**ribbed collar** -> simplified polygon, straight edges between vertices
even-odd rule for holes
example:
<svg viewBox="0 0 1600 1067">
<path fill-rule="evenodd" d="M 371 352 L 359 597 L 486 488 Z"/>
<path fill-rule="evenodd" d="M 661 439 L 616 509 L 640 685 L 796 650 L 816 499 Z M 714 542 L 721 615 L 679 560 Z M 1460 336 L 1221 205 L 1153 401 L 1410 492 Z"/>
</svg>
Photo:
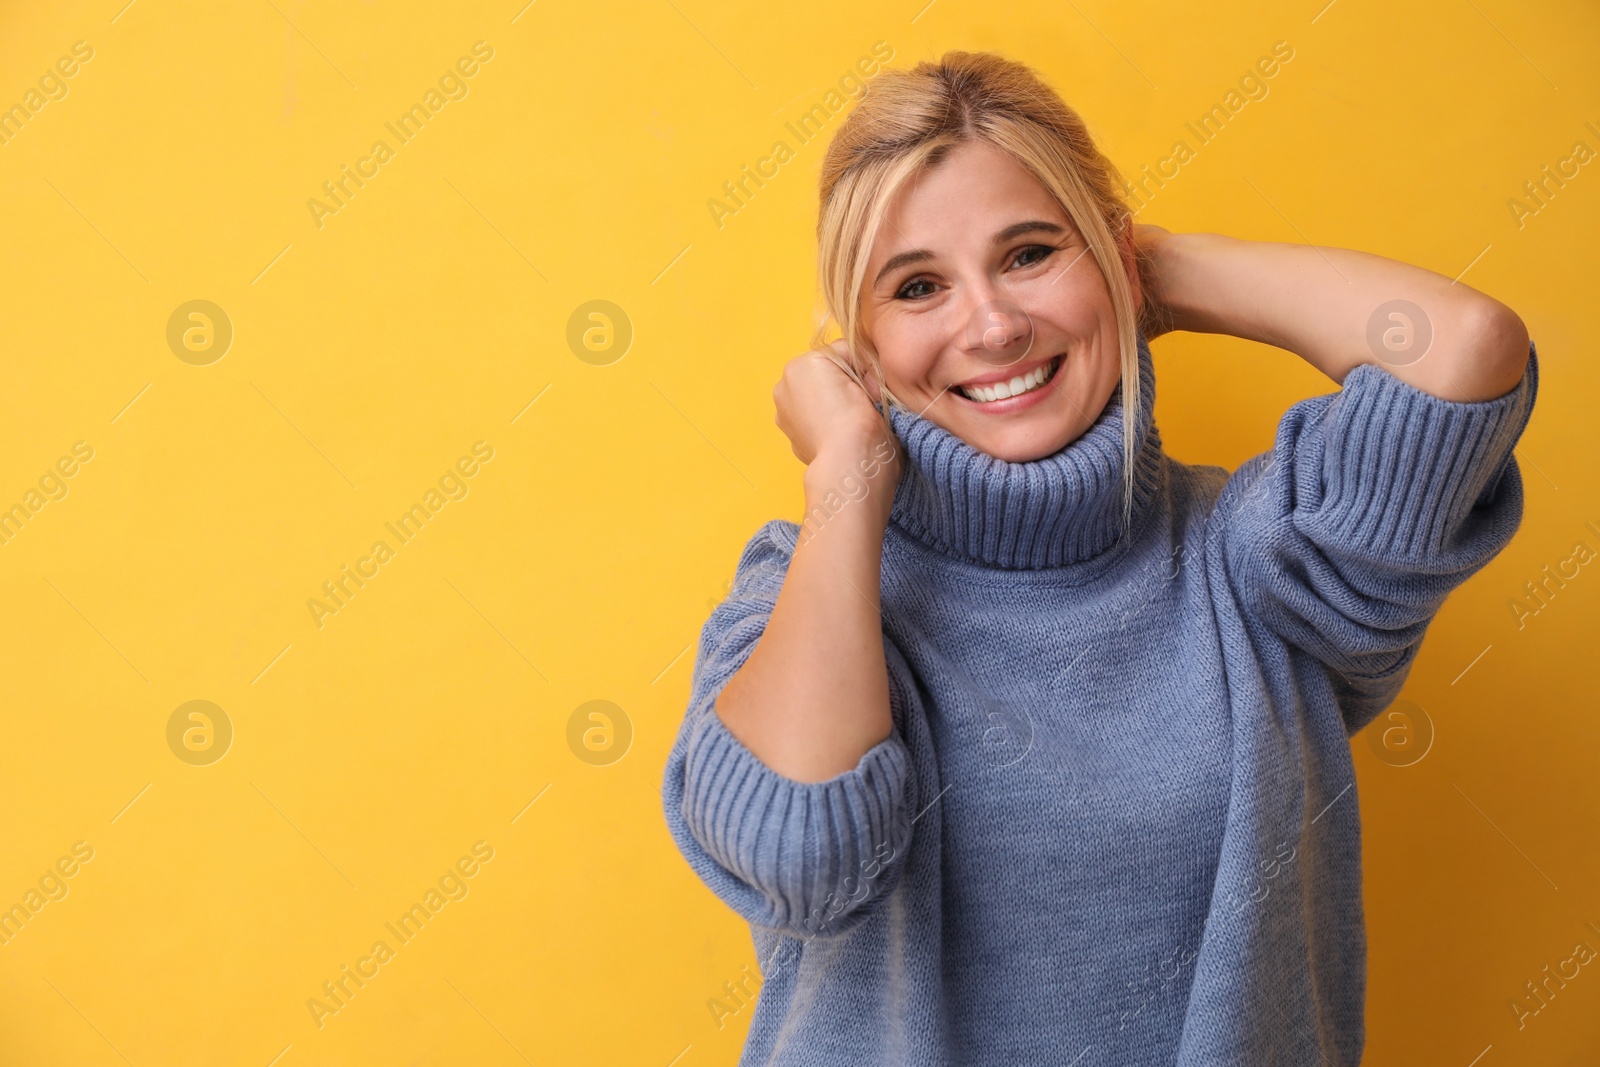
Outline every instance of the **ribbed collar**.
<svg viewBox="0 0 1600 1067">
<path fill-rule="evenodd" d="M 1007 462 L 983 453 L 924 417 L 903 408 L 891 406 L 890 421 L 905 450 L 905 463 L 892 507 L 891 522 L 913 538 L 951 557 L 987 566 L 1010 569 L 1036 569 L 1063 566 L 1092 559 L 1114 545 L 1122 530 L 1124 497 L 1123 388 L 1119 380 L 1103 412 L 1085 433 L 1051 456 L 1022 463 Z M 1155 384 L 1152 356 L 1141 333 L 1138 343 L 1142 395 L 1136 433 L 1132 519 L 1134 526 L 1159 489 L 1162 443 L 1153 419 Z"/>
</svg>

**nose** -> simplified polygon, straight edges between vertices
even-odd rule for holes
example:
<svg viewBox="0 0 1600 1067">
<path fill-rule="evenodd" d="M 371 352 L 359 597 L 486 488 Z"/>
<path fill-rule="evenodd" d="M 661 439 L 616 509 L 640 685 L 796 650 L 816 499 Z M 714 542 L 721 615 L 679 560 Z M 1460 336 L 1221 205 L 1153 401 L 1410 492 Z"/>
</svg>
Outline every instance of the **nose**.
<svg viewBox="0 0 1600 1067">
<path fill-rule="evenodd" d="M 963 352 L 992 366 L 1003 367 L 1020 362 L 1030 352 L 1034 338 L 1034 328 L 1031 318 L 1025 310 L 1013 301 L 997 292 L 992 285 L 987 284 L 973 289 L 973 298 L 976 302 L 967 316 L 962 339 Z"/>
</svg>

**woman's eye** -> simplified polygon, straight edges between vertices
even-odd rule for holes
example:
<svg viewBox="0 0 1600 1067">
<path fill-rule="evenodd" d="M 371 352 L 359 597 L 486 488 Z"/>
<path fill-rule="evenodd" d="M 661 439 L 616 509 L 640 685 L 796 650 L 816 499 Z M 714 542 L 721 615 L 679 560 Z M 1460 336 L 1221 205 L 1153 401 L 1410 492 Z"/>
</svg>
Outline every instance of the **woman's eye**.
<svg viewBox="0 0 1600 1067">
<path fill-rule="evenodd" d="M 914 279 L 904 284 L 896 293 L 896 299 L 921 299 L 931 294 L 935 288 L 932 283 L 925 279 Z"/>
<path fill-rule="evenodd" d="M 1035 245 L 1026 247 L 1018 251 L 1013 261 L 1013 267 L 1026 267 L 1034 265 L 1042 261 L 1055 251 L 1051 246 Z"/>
</svg>

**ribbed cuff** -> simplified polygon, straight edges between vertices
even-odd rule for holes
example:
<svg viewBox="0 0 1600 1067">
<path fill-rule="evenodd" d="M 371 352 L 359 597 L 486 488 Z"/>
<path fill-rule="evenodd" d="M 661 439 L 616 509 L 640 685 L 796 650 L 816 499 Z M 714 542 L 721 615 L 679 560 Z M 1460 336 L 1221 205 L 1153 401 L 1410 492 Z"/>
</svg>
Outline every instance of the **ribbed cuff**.
<svg viewBox="0 0 1600 1067">
<path fill-rule="evenodd" d="M 691 831 L 709 855 L 730 872 L 762 892 L 772 905 L 775 925 L 816 929 L 871 895 L 887 864 L 906 849 L 911 834 L 905 794 L 911 771 L 909 753 L 896 734 L 865 752 L 856 767 L 822 783 L 801 783 L 778 774 L 753 754 L 727 729 L 713 709 L 708 708 L 687 744 L 682 814 Z"/>
<path fill-rule="evenodd" d="M 1515 445 L 1529 419 L 1537 391 L 1537 356 L 1531 342 L 1526 370 L 1518 385 L 1502 397 L 1476 402 L 1451 402 L 1413 387 L 1376 364 L 1364 364 L 1351 371 L 1325 416 L 1333 423 L 1318 439 L 1323 443 L 1322 455 L 1296 455 L 1295 464 L 1320 464 L 1323 500 L 1304 502 L 1329 537 L 1360 552 L 1401 560 L 1425 560 L 1446 552 L 1467 521 L 1470 510 L 1492 501 Z M 1318 479 L 1300 477 L 1296 485 L 1317 485 Z"/>
</svg>

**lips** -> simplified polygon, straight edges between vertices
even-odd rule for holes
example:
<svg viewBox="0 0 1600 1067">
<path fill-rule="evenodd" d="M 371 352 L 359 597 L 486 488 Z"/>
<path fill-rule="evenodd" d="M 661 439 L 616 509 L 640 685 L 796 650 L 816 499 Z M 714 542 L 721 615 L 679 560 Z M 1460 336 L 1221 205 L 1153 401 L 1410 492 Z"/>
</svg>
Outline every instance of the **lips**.
<svg viewBox="0 0 1600 1067">
<path fill-rule="evenodd" d="M 993 403 L 1024 395 L 1042 388 L 1049 383 L 1060 366 L 1063 356 L 1057 355 L 1025 371 L 1007 378 L 989 378 L 951 386 L 952 390 L 957 392 L 967 399 L 979 404 Z"/>
</svg>

